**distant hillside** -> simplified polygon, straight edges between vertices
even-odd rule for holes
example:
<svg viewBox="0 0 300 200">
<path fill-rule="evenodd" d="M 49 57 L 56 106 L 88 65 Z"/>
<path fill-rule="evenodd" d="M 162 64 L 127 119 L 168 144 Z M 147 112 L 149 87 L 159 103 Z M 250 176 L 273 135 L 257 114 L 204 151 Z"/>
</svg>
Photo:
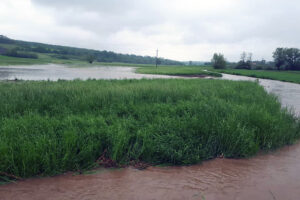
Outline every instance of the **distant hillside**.
<svg viewBox="0 0 300 200">
<path fill-rule="evenodd" d="M 109 51 L 102 51 L 80 48 L 55 45 L 46 44 L 33 42 L 29 42 L 17 40 L 14 40 L 0 34 L 0 55 L 3 55 L 13 57 L 25 58 L 38 59 L 46 56 L 55 59 L 62 59 L 67 60 L 71 59 L 80 60 L 91 60 L 101 62 L 119 62 L 123 63 L 146 64 L 155 64 L 157 58 L 148 56 L 141 56 L 125 54 L 121 54 Z M 163 65 L 184 65 L 181 62 L 162 58 L 159 58 L 159 63 Z"/>
</svg>

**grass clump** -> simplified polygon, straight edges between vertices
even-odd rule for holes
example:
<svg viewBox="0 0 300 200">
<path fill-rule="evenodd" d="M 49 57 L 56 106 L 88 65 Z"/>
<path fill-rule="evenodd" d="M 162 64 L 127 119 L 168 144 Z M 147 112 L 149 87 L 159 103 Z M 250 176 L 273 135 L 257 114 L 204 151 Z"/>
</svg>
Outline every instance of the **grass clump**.
<svg viewBox="0 0 300 200">
<path fill-rule="evenodd" d="M 204 72 L 203 67 L 197 66 L 160 66 L 156 68 L 157 67 L 153 66 L 151 67 L 142 67 L 137 69 L 136 71 L 137 73 L 148 74 L 154 74 L 180 76 L 207 76 L 222 77 L 221 73 L 205 71 Z"/>
<path fill-rule="evenodd" d="M 9 174 L 20 177 L 29 177 L 35 175 L 53 175 L 67 171 L 88 168 L 93 165 L 102 153 L 106 151 L 109 158 L 119 163 L 129 163 L 132 159 L 155 164 L 193 164 L 222 155 L 226 157 L 240 158 L 254 155 L 260 150 L 268 150 L 277 148 L 287 144 L 292 144 L 299 136 L 299 122 L 288 110 L 283 109 L 275 96 L 267 94 L 263 88 L 256 83 L 219 80 L 206 80 L 202 79 L 186 80 L 178 79 L 174 80 L 105 80 L 42 82 L 0 83 L 0 171 Z"/>
</svg>

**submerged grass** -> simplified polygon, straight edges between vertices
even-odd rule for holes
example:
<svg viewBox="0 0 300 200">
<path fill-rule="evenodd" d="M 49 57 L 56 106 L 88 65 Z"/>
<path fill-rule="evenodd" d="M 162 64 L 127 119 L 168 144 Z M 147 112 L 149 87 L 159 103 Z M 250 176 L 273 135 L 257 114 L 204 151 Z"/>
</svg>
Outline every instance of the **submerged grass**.
<svg viewBox="0 0 300 200">
<path fill-rule="evenodd" d="M 109 157 L 118 163 L 129 163 L 132 159 L 155 164 L 191 164 L 222 155 L 235 158 L 247 157 L 255 154 L 260 150 L 268 150 L 277 148 L 287 144 L 292 144 L 299 136 L 299 121 L 287 110 L 283 109 L 275 96 L 267 94 L 263 88 L 256 83 L 219 80 L 186 80 L 177 79 L 173 80 L 105 80 L 41 82 L 0 83 L 0 172 L 22 177 L 29 177 L 35 175 L 52 175 L 71 170 L 77 170 L 87 168 L 92 165 L 101 154 L 106 150 Z"/>
<path fill-rule="evenodd" d="M 187 76 L 208 76 L 221 77 L 223 76 L 219 73 L 215 72 L 204 71 L 204 68 L 200 66 L 160 66 L 156 68 L 157 67 L 154 66 L 150 67 L 142 67 L 137 69 L 136 71 L 137 73 L 148 74 L 153 74 L 168 75 Z"/>
</svg>

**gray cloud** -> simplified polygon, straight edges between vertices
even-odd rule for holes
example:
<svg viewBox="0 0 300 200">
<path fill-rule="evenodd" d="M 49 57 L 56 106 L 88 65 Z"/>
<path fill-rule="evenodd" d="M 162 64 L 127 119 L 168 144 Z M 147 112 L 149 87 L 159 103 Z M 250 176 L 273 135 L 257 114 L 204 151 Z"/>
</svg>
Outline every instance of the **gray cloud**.
<svg viewBox="0 0 300 200">
<path fill-rule="evenodd" d="M 12 3 L 8 0 L 4 0 L 2 13 L 0 7 L 0 28 L 7 35 L 29 40 L 90 48 L 111 50 L 123 53 L 132 53 L 144 55 L 154 55 L 156 47 L 160 49 L 161 56 L 179 60 L 209 60 L 213 52 L 222 52 L 230 60 L 237 60 L 242 51 L 252 51 L 255 59 L 271 59 L 272 51 L 279 46 L 288 46 L 299 47 L 300 42 L 298 20 L 300 16 L 300 2 L 296 0 L 285 1 L 281 0 L 212 0 L 208 1 L 200 0 L 143 0 L 112 0 L 108 1 L 100 0 L 20 0 L 16 3 Z M 8 13 L 16 10 L 20 11 L 14 16 Z"/>
</svg>

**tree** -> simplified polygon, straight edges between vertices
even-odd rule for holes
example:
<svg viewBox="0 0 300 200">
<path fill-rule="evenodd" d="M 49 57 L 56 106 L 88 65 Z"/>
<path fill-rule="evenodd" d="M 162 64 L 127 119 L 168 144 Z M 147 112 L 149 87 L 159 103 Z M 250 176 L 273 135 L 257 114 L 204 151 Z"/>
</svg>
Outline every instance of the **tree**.
<svg viewBox="0 0 300 200">
<path fill-rule="evenodd" d="M 247 62 L 253 63 L 252 62 L 252 58 L 253 54 L 250 52 L 249 54 L 248 52 Z"/>
<path fill-rule="evenodd" d="M 296 48 L 277 48 L 273 54 L 274 61 L 276 66 L 279 71 L 282 66 L 283 66 L 285 70 L 300 70 L 300 50 Z"/>
<path fill-rule="evenodd" d="M 244 52 L 241 54 L 241 58 L 240 60 L 235 68 L 240 69 L 251 69 L 252 67 L 252 58 L 253 54 L 252 53 L 248 53 Z"/>
<path fill-rule="evenodd" d="M 211 61 L 214 68 L 217 69 L 224 69 L 226 66 L 226 61 L 224 57 L 224 55 L 220 54 L 214 53 L 213 57 Z"/>
<path fill-rule="evenodd" d="M 290 48 L 285 50 L 286 52 L 285 51 L 286 62 L 288 66 L 288 69 L 293 70 L 300 70 L 300 50 L 296 48 Z"/>
<path fill-rule="evenodd" d="M 156 61 L 156 66 L 161 64 L 162 62 L 160 58 L 157 58 Z"/>
<path fill-rule="evenodd" d="M 276 70 L 280 70 L 281 66 L 283 66 L 284 65 L 286 61 L 285 60 L 285 49 L 283 48 L 277 48 L 275 52 L 273 52 L 273 56 L 276 68 L 278 69 Z"/>
<path fill-rule="evenodd" d="M 87 56 L 87 60 L 91 65 L 95 60 L 95 56 L 93 55 L 89 55 Z"/>
<path fill-rule="evenodd" d="M 240 62 L 241 60 L 244 64 L 246 61 L 247 54 L 248 53 L 244 52 L 241 54 L 241 57 Z"/>
</svg>

